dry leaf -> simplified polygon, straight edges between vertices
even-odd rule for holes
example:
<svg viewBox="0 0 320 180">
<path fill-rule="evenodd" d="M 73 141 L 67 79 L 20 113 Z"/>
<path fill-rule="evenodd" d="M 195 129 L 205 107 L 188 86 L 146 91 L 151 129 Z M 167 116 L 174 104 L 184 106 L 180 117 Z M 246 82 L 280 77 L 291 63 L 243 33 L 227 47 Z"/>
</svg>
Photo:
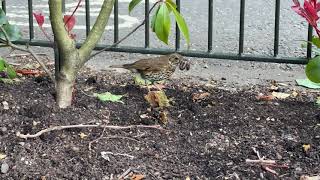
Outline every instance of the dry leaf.
<svg viewBox="0 0 320 180">
<path fill-rule="evenodd" d="M 197 93 L 193 94 L 193 97 L 192 98 L 193 102 L 204 99 L 209 96 L 210 96 L 210 93 L 206 92 L 202 93 Z"/>
<path fill-rule="evenodd" d="M 261 93 L 259 93 L 257 97 L 256 95 L 256 99 L 259 101 L 270 101 L 274 99 L 274 96 L 270 95 L 265 95 Z"/>
<path fill-rule="evenodd" d="M 2 159 L 6 158 L 6 154 L 4 154 L 0 153 L 0 160 L 4 160 Z"/>
<path fill-rule="evenodd" d="M 278 92 L 272 92 L 272 96 L 273 96 L 278 99 L 285 99 L 291 96 L 291 94 Z"/>
<path fill-rule="evenodd" d="M 168 112 L 166 111 L 164 111 L 160 113 L 160 119 L 162 123 L 166 125 L 168 122 Z"/>
<path fill-rule="evenodd" d="M 81 132 L 79 135 L 81 139 L 83 139 L 87 137 L 88 135 L 85 134 Z"/>
<path fill-rule="evenodd" d="M 145 94 L 145 98 L 149 103 L 152 107 L 159 107 L 161 108 L 170 106 L 169 101 L 165 93 L 166 92 L 160 91 L 150 91 L 146 96 Z"/>
<path fill-rule="evenodd" d="M 140 180 L 145 179 L 145 176 L 141 174 L 134 174 L 129 178 L 132 180 Z"/>
<path fill-rule="evenodd" d="M 300 180 L 320 180 L 320 176 L 308 176 L 304 175 L 300 177 Z"/>
<path fill-rule="evenodd" d="M 185 180 L 191 180 L 191 179 L 188 175 Z"/>
<path fill-rule="evenodd" d="M 310 150 L 311 146 L 310 144 L 303 144 L 303 149 L 305 153 L 306 151 L 306 153 Z"/>
</svg>

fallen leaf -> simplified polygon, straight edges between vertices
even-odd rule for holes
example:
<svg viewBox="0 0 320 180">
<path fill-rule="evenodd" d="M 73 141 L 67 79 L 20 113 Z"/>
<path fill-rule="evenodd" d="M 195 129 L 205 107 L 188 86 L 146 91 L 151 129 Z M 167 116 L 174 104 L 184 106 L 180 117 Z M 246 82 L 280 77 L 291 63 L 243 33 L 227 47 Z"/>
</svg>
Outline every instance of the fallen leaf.
<svg viewBox="0 0 320 180">
<path fill-rule="evenodd" d="M 278 99 L 285 99 L 291 96 L 291 94 L 278 92 L 272 92 L 272 96 Z"/>
<path fill-rule="evenodd" d="M 139 74 L 135 76 L 134 75 L 134 80 L 135 84 L 141 86 L 150 85 L 153 83 L 150 81 L 142 78 L 140 74 Z"/>
<path fill-rule="evenodd" d="M 43 72 L 39 70 L 29 69 L 22 69 L 20 70 L 16 70 L 16 73 L 27 76 L 33 75 L 31 76 L 36 76 L 36 77 L 44 74 Z"/>
<path fill-rule="evenodd" d="M 191 180 L 191 179 L 188 175 L 185 180 Z"/>
<path fill-rule="evenodd" d="M 320 176 L 308 176 L 304 175 L 300 177 L 300 180 L 320 180 Z"/>
<path fill-rule="evenodd" d="M 159 107 L 161 108 L 170 106 L 169 100 L 168 99 L 164 91 L 149 91 L 147 95 L 145 95 L 145 98 L 152 107 Z"/>
<path fill-rule="evenodd" d="M 312 89 L 320 89 L 320 83 L 315 83 L 313 82 L 308 79 L 296 79 L 297 84 L 300 86 L 301 86 Z"/>
<path fill-rule="evenodd" d="M 101 94 L 95 93 L 94 92 L 93 96 L 98 98 L 100 101 L 107 102 L 105 101 L 110 102 L 119 102 L 124 104 L 124 102 L 120 100 L 124 95 L 115 95 L 109 92 L 106 92 Z"/>
<path fill-rule="evenodd" d="M 4 154 L 0 153 L 0 160 L 4 160 L 2 159 L 6 158 L 6 154 Z"/>
<path fill-rule="evenodd" d="M 274 96 L 270 95 L 265 95 L 261 93 L 259 93 L 257 97 L 256 95 L 256 99 L 259 101 L 270 101 L 274 99 Z"/>
<path fill-rule="evenodd" d="M 141 174 L 134 174 L 129 178 L 132 180 L 140 180 L 145 179 L 145 176 Z"/>
<path fill-rule="evenodd" d="M 303 146 L 302 146 L 305 153 L 306 153 L 310 150 L 311 146 L 310 144 L 303 144 Z"/>
<path fill-rule="evenodd" d="M 192 98 L 193 102 L 204 99 L 209 96 L 210 96 L 210 93 L 206 92 L 202 93 L 197 93 L 193 94 L 193 97 Z"/>
<path fill-rule="evenodd" d="M 168 122 L 168 112 L 166 111 L 164 111 L 160 113 L 160 121 L 164 124 L 166 125 Z"/>
<path fill-rule="evenodd" d="M 79 135 L 81 139 L 83 139 L 87 137 L 88 135 L 85 134 L 81 132 Z"/>
</svg>

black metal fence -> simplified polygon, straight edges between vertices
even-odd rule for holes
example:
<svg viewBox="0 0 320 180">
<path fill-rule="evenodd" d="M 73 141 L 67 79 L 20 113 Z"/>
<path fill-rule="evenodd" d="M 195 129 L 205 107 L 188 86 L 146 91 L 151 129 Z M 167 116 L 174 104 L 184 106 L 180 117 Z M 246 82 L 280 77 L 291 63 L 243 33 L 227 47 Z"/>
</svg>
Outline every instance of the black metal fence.
<svg viewBox="0 0 320 180">
<path fill-rule="evenodd" d="M 215 58 L 220 59 L 243 60 L 251 61 L 270 62 L 282 63 L 303 64 L 307 63 L 312 54 L 312 46 L 309 42 L 307 49 L 307 56 L 298 58 L 286 57 L 278 57 L 279 51 L 279 36 L 280 14 L 280 0 L 275 0 L 274 36 L 273 56 L 268 56 L 248 55 L 244 54 L 244 42 L 245 34 L 244 30 L 245 16 L 245 0 L 240 0 L 240 20 L 238 52 L 232 54 L 228 53 L 219 53 L 213 52 L 213 40 L 212 33 L 214 28 L 213 25 L 213 15 L 214 5 L 213 0 L 208 0 L 208 34 L 207 51 L 184 51 L 180 50 L 180 32 L 176 26 L 175 39 L 175 49 L 156 49 L 150 48 L 150 31 L 149 14 L 150 4 L 149 0 L 145 0 L 145 32 L 144 47 L 114 46 L 107 49 L 107 51 L 139 53 L 158 54 L 165 54 L 177 51 L 186 56 L 192 57 Z M 20 44 L 24 44 L 29 43 L 29 45 L 51 47 L 52 45 L 49 41 L 34 40 L 33 17 L 32 13 L 33 11 L 33 0 L 28 0 L 29 26 L 29 39 L 24 39 L 15 43 Z M 119 13 L 118 0 L 115 0 L 114 9 L 114 42 L 119 41 Z M 88 35 L 90 28 L 90 0 L 85 0 L 86 35 Z M 311 41 L 312 37 L 312 27 L 308 26 L 308 41 Z M 101 44 L 96 46 L 96 50 L 104 49 L 104 48 L 109 45 Z M 180 12 L 181 0 L 176 0 L 177 8 Z M 6 0 L 2 0 L 2 7 L 5 12 L 6 10 Z M 56 67 L 59 67 L 59 59 L 56 55 Z"/>
</svg>

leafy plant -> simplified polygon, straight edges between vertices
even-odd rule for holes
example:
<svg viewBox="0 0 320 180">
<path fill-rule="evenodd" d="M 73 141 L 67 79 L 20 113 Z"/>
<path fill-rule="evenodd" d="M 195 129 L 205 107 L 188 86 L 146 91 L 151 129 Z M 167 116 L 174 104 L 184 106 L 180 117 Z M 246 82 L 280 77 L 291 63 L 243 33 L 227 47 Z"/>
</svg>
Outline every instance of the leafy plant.
<svg viewBox="0 0 320 180">
<path fill-rule="evenodd" d="M 152 17 L 151 24 L 152 31 L 156 33 L 158 39 L 167 44 L 169 43 L 168 41 L 171 30 L 171 22 L 170 15 L 173 14 L 176 21 L 179 29 L 186 40 L 186 41 L 189 47 L 190 43 L 190 36 L 188 27 L 185 20 L 178 11 L 177 9 L 177 5 L 171 0 L 161 0 L 157 1 L 157 5 L 158 3 L 157 9 L 153 15 Z M 141 4 L 142 0 L 132 0 L 129 5 L 129 14 L 140 2 Z"/>
<path fill-rule="evenodd" d="M 319 18 L 318 13 L 320 10 L 320 2 L 317 2 L 317 0 L 304 0 L 303 8 L 301 5 L 299 1 L 297 0 L 293 0 L 294 5 L 291 8 L 298 14 L 307 20 L 308 23 L 313 27 L 316 32 L 317 36 L 313 36 L 312 41 L 307 43 L 311 43 L 314 46 L 313 51 L 315 53 L 315 57 L 309 60 L 305 70 L 307 76 L 309 80 L 316 83 L 320 83 L 320 30 L 318 26 L 318 24 Z"/>
<path fill-rule="evenodd" d="M 0 35 L 0 42 L 3 43 L 6 41 L 6 36 L 8 37 L 10 41 L 16 41 L 20 39 L 22 35 L 20 30 L 19 29 L 16 25 L 11 25 L 8 20 L 4 11 L 0 8 L 0 24 L 1 28 Z M 3 32 L 4 31 L 6 32 Z"/>
<path fill-rule="evenodd" d="M 0 57 L 0 81 L 6 82 L 6 80 L 11 79 L 17 78 L 15 77 L 17 76 L 16 72 L 12 66 L 7 63 L 4 59 Z"/>
</svg>

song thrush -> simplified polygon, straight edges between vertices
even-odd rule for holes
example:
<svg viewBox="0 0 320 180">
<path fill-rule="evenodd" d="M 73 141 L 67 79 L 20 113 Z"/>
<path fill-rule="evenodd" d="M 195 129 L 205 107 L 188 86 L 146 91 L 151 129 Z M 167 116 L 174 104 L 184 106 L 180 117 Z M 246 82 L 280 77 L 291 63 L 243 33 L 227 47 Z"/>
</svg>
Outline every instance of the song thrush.
<svg viewBox="0 0 320 180">
<path fill-rule="evenodd" d="M 190 64 L 188 60 L 184 59 L 181 55 L 177 53 L 167 55 L 153 58 L 142 59 L 130 64 L 117 65 L 109 66 L 112 68 L 124 68 L 129 70 L 138 72 L 141 76 L 143 79 L 151 81 L 153 83 L 156 81 L 160 81 L 169 79 L 175 71 L 178 66 L 180 70 L 189 70 L 190 68 Z"/>
</svg>

